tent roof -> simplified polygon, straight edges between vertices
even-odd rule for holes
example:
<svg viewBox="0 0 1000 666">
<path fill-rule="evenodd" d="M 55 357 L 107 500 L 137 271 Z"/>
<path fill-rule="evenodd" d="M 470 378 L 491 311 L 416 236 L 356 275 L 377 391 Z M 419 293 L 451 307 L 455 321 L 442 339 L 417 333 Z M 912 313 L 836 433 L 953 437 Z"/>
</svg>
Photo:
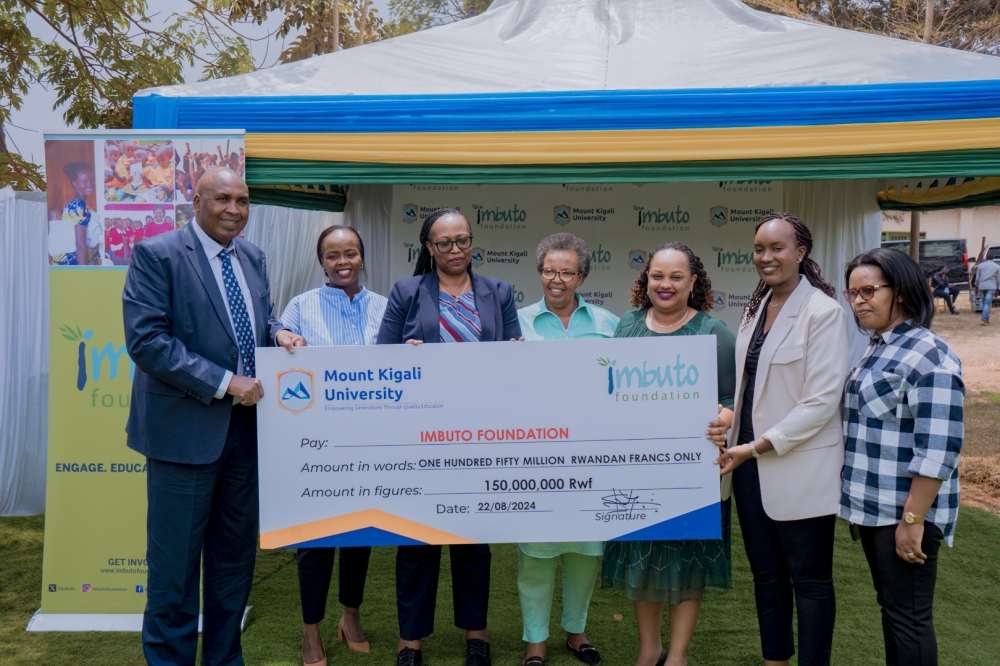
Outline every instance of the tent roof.
<svg viewBox="0 0 1000 666">
<path fill-rule="evenodd" d="M 953 81 L 1000 79 L 1000 58 L 812 24 L 750 9 L 737 0 L 496 0 L 484 15 L 428 30 L 227 79 L 150 89 L 137 93 L 176 97 L 258 96 L 420 95 L 513 92 L 774 87 Z"/>
</svg>

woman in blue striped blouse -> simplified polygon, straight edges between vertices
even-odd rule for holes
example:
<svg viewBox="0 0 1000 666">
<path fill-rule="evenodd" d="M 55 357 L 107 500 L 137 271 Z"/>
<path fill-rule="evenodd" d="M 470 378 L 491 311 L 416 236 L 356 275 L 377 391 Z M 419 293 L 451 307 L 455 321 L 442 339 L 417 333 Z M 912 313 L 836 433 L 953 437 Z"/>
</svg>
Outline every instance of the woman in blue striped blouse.
<svg viewBox="0 0 1000 666">
<path fill-rule="evenodd" d="M 328 284 L 296 296 L 287 306 L 281 318 L 283 326 L 306 338 L 308 346 L 370 345 L 375 343 L 387 302 L 385 297 L 368 291 L 358 282 L 364 263 L 364 246 L 360 235 L 350 227 L 336 225 L 327 228 L 320 234 L 317 246 L 318 259 L 328 279 Z M 301 548 L 297 554 L 300 592 L 303 614 L 303 659 L 305 666 L 327 666 L 325 649 L 319 629 L 319 622 L 323 620 L 332 573 L 335 548 Z M 346 641 L 351 651 L 370 652 L 370 646 L 361 627 L 359 613 L 371 551 L 371 547 L 342 548 L 340 549 L 339 600 L 344 607 L 344 613 L 338 621 L 338 639 Z"/>
<path fill-rule="evenodd" d="M 377 344 L 405 344 L 489 342 L 521 339 L 521 334 L 512 288 L 508 283 L 471 272 L 472 230 L 466 217 L 457 209 L 443 208 L 428 216 L 420 231 L 420 251 L 413 277 L 398 281 L 392 288 Z M 422 642 L 433 630 L 442 546 L 402 545 L 397 548 L 396 570 L 397 602 L 400 636 L 397 648 L 397 666 L 423 666 Z M 455 625 L 466 632 L 466 666 L 491 666 L 487 622 L 491 553 L 488 544 L 450 545 Z M 463 381 L 460 372 L 455 381 Z"/>
</svg>

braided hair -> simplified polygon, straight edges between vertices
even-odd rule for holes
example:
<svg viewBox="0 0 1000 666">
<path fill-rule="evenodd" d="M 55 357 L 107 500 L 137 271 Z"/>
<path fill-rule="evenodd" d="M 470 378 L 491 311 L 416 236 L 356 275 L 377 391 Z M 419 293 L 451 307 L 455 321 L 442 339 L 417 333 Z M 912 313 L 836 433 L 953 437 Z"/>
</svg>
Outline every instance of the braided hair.
<svg viewBox="0 0 1000 666">
<path fill-rule="evenodd" d="M 710 278 L 709 278 L 702 262 L 688 245 L 678 242 L 668 242 L 658 247 L 649 254 L 644 268 L 635 281 L 630 292 L 630 302 L 634 308 L 642 310 L 652 307 L 652 303 L 648 295 L 648 276 L 652 260 L 658 252 L 669 250 L 675 250 L 684 254 L 687 258 L 690 272 L 697 277 L 688 299 L 687 305 L 695 310 L 703 312 L 710 311 L 713 307 L 714 301 Z"/>
<path fill-rule="evenodd" d="M 805 254 L 802 261 L 798 265 L 798 273 L 805 276 L 813 286 L 832 298 L 835 293 L 835 288 L 822 277 L 820 266 L 809 256 L 814 246 L 811 232 L 806 224 L 799 218 L 787 212 L 772 212 L 764 217 L 755 227 L 755 234 L 765 224 L 771 221 L 780 220 L 785 221 L 793 227 L 797 246 L 805 248 Z M 771 292 L 771 287 L 762 280 L 760 280 L 744 312 L 741 324 L 741 329 L 745 329 L 756 314 L 763 300 Z"/>
<path fill-rule="evenodd" d="M 414 276 L 422 275 L 434 271 L 436 268 L 434 260 L 430 251 L 427 247 L 430 232 L 435 222 L 442 217 L 451 214 L 456 214 L 466 219 L 464 215 L 458 210 L 454 208 L 441 208 L 436 210 L 427 217 L 422 226 L 419 237 L 420 247 L 420 252 L 415 264 Z"/>
</svg>

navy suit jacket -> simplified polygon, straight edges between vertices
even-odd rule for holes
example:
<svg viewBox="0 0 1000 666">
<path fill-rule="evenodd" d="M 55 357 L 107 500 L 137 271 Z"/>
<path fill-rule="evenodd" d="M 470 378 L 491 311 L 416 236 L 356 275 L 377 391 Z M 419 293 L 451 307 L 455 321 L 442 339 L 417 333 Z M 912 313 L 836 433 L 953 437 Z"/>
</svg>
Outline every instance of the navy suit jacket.
<svg viewBox="0 0 1000 666">
<path fill-rule="evenodd" d="M 187 464 L 206 464 L 218 460 L 226 441 L 233 404 L 231 396 L 213 398 L 227 371 L 236 372 L 239 351 L 222 293 L 193 227 L 194 221 L 180 229 L 147 239 L 135 246 L 123 292 L 123 315 L 127 350 L 135 365 L 130 412 L 126 429 L 128 447 L 152 459 Z M 273 316 L 264 254 L 255 245 L 236 237 L 237 255 L 253 300 L 257 347 L 273 346 L 275 336 L 282 326 Z"/>
<path fill-rule="evenodd" d="M 400 280 L 393 286 L 377 338 L 377 344 L 400 344 L 410 340 L 421 340 L 426 343 L 440 343 L 439 292 L 439 282 L 436 270 L 426 274 Z M 472 273 L 473 289 L 477 308 L 481 321 L 481 342 L 504 341 L 521 338 L 521 331 L 512 289 L 509 284 L 493 278 Z"/>
</svg>

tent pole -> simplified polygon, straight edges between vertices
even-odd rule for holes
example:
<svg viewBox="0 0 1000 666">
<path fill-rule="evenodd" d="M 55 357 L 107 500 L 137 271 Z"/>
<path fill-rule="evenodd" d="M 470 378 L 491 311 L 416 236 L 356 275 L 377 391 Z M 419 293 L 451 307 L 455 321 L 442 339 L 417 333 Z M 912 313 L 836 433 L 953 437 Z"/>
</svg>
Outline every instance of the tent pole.
<svg viewBox="0 0 1000 666">
<path fill-rule="evenodd" d="M 910 238 L 910 255 L 919 265 L 920 225 L 920 211 L 911 211 Z"/>
</svg>

